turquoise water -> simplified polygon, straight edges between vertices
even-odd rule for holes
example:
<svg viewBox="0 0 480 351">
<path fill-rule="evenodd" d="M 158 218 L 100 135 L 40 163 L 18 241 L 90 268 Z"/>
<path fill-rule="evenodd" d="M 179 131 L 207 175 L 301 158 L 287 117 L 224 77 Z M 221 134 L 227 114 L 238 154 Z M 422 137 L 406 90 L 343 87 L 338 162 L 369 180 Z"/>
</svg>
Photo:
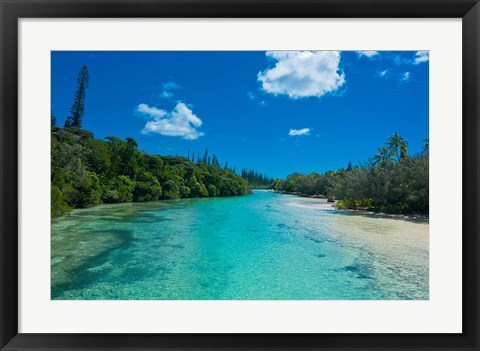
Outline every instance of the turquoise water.
<svg viewBox="0 0 480 351">
<path fill-rule="evenodd" d="M 52 221 L 51 268 L 52 299 L 182 299 L 199 300 L 222 299 L 316 299 L 429 299 L 429 253 L 428 222 L 418 222 L 375 216 L 358 215 L 335 210 L 324 200 L 310 199 L 255 190 L 252 195 L 230 198 L 190 199 L 134 204 L 104 205 L 88 209 L 75 210 L 70 216 Z"/>
</svg>

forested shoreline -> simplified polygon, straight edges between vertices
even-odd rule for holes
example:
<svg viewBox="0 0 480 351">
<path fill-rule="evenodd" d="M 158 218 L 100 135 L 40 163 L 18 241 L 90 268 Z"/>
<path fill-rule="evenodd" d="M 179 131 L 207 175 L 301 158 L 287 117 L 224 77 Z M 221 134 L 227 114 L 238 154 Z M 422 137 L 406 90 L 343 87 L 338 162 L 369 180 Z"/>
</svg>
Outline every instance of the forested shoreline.
<svg viewBox="0 0 480 351">
<path fill-rule="evenodd" d="M 251 192 L 251 186 L 248 181 L 226 167 L 221 167 L 218 161 L 204 163 L 202 159 L 195 163 L 185 157 L 152 155 L 139 150 L 135 140 L 127 137 L 125 141 L 115 137 L 108 137 L 103 140 L 95 139 L 92 133 L 77 127 L 67 127 L 61 128 L 53 125 L 51 133 L 51 218 L 67 215 L 73 208 L 83 208 L 104 203 L 141 202 L 169 199 L 244 195 Z"/>
<path fill-rule="evenodd" d="M 183 198 L 237 196 L 250 193 L 252 188 L 268 188 L 280 193 L 327 198 L 335 203 L 336 208 L 405 214 L 429 214 L 429 176 L 428 140 L 426 138 L 423 153 L 409 157 L 406 142 L 399 144 L 398 155 L 390 137 L 388 144 L 378 149 L 378 154 L 366 164 L 353 166 L 350 161 L 346 168 L 321 174 L 315 172 L 308 175 L 297 173 L 291 174 L 285 179 L 272 179 L 254 170 L 242 169 L 239 176 L 234 167 L 230 169 L 227 162 L 221 166 L 216 155 L 209 156 L 207 149 L 203 156 L 192 157 L 151 155 L 138 149 L 138 144 L 131 138 L 106 137 L 105 140 L 95 139 L 92 133 L 77 127 L 59 127 L 52 124 L 51 139 L 51 208 L 52 218 L 68 215 L 73 208 L 83 208 L 105 203 L 140 202 Z M 394 138 L 403 139 L 394 133 Z"/>
<path fill-rule="evenodd" d="M 336 171 L 329 171 L 323 174 L 314 172 L 308 175 L 295 173 L 282 180 L 277 178 L 270 188 L 280 193 L 285 193 L 327 198 L 331 201 L 336 200 L 335 207 L 339 209 L 363 210 L 393 214 L 429 214 L 429 140 L 425 137 L 422 153 L 412 156 L 408 156 L 408 144 L 403 137 L 395 133 L 387 141 L 385 145 L 377 149 L 378 153 L 366 164 L 353 167 L 350 161 L 347 167 Z"/>
</svg>

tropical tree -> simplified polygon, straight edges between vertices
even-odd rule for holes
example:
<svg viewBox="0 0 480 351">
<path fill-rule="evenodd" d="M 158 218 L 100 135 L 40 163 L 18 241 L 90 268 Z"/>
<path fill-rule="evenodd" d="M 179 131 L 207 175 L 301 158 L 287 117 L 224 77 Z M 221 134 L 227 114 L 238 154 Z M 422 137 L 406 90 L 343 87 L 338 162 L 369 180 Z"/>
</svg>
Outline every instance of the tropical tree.
<svg viewBox="0 0 480 351">
<path fill-rule="evenodd" d="M 81 127 L 82 123 L 83 116 L 85 112 L 85 106 L 86 90 L 88 86 L 89 77 L 88 70 L 87 66 L 83 65 L 78 75 L 77 80 L 77 90 L 75 94 L 74 101 L 72 105 L 70 110 L 71 116 L 68 117 L 65 126 L 68 127 Z"/>
<path fill-rule="evenodd" d="M 424 154 L 428 155 L 429 153 L 429 137 L 427 137 L 423 139 L 424 145 L 423 143 L 422 150 L 422 154 Z"/>
<path fill-rule="evenodd" d="M 56 124 L 56 118 L 53 113 L 52 111 L 51 114 L 51 127 L 55 126 Z"/>
<path fill-rule="evenodd" d="M 391 161 L 394 155 L 394 154 L 390 148 L 385 146 L 380 147 L 382 148 L 377 148 L 378 153 L 373 157 L 373 164 L 380 166 L 384 166 L 387 162 Z"/>
<path fill-rule="evenodd" d="M 202 159 L 202 162 L 206 164 L 207 164 L 208 156 L 208 148 L 206 148 L 204 155 Z"/>
<path fill-rule="evenodd" d="M 402 158 L 406 157 L 408 154 L 408 142 L 401 136 L 396 132 L 394 134 L 387 139 L 387 146 L 391 153 L 397 156 L 397 160 L 400 160 Z"/>
<path fill-rule="evenodd" d="M 360 164 L 355 166 L 350 170 L 342 168 L 336 171 L 328 171 L 324 174 L 312 173 L 307 175 L 299 173 L 290 174 L 285 180 L 276 180 L 269 186 L 281 193 L 297 193 L 311 195 L 318 195 L 337 200 L 335 205 L 337 209 L 356 209 L 390 213 L 416 213 L 429 214 L 429 155 L 420 154 L 401 158 L 396 162 L 392 162 L 396 155 L 387 144 L 377 149 L 379 153 L 372 158 L 371 163 Z"/>
<path fill-rule="evenodd" d="M 348 171 L 352 171 L 353 168 L 352 165 L 351 161 L 349 161 L 348 165 L 346 170 Z"/>
</svg>

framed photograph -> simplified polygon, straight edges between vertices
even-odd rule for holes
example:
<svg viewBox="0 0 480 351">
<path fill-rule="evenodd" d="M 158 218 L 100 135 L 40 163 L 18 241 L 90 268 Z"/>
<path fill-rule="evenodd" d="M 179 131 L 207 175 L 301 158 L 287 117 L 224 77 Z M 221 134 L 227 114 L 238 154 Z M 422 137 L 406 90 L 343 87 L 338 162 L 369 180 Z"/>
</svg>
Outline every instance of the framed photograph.
<svg viewBox="0 0 480 351">
<path fill-rule="evenodd" d="M 382 1 L 189 1 L 37 1 L 1 1 L 1 245 L 1 303 L 0 346 L 2 350 L 78 349 L 314 349 L 389 350 L 426 349 L 479 350 L 478 267 L 479 33 L 480 6 L 476 0 Z"/>
</svg>

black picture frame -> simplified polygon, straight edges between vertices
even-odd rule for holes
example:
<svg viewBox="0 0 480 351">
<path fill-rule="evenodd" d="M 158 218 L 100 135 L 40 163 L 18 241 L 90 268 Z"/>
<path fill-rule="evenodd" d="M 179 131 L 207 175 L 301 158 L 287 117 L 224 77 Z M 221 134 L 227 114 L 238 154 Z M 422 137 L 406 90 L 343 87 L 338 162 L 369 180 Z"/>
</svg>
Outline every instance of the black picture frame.
<svg viewBox="0 0 480 351">
<path fill-rule="evenodd" d="M 1 21 L 0 150 L 1 159 L 0 170 L 0 295 L 0 350 L 159 350 L 202 349 L 223 350 L 264 349 L 375 350 L 479 350 L 479 246 L 478 195 L 480 130 L 479 125 L 480 6 L 476 0 L 245 0 L 42 0 L 0 0 Z M 463 92 L 463 150 L 462 154 L 463 166 L 463 307 L 463 333 L 459 334 L 24 334 L 18 333 L 18 174 L 18 18 L 61 18 L 85 18 L 210 17 L 248 17 L 252 18 L 297 17 L 398 18 L 462 18 Z"/>
</svg>

